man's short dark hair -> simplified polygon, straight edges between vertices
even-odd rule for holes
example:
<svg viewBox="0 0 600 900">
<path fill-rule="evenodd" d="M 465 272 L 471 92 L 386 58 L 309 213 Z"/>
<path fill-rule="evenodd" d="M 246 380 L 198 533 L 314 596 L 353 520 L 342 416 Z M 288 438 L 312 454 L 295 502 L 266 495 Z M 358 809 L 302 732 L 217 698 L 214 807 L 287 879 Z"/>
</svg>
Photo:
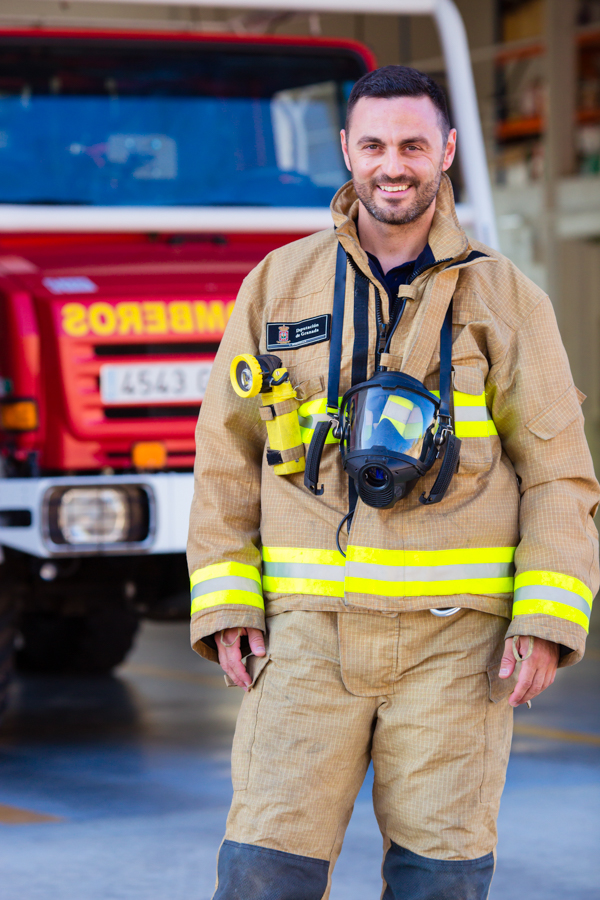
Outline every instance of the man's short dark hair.
<svg viewBox="0 0 600 900">
<path fill-rule="evenodd" d="M 386 99 L 398 97 L 417 97 L 428 96 L 437 109 L 443 134 L 445 140 L 450 130 L 450 122 L 446 97 L 441 87 L 428 75 L 410 67 L 398 65 L 389 65 L 375 70 L 364 75 L 354 84 L 348 100 L 345 127 L 348 132 L 352 110 L 360 98 L 381 98 Z"/>
</svg>

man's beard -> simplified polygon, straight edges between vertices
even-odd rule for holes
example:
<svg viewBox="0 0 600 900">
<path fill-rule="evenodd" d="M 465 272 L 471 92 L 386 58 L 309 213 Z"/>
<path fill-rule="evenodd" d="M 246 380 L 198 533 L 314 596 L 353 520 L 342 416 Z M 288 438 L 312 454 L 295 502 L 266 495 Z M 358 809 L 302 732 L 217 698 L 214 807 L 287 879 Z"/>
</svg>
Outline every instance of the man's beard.
<svg viewBox="0 0 600 900">
<path fill-rule="evenodd" d="M 376 220 L 389 225 L 406 225 L 421 217 L 429 208 L 437 195 L 443 170 L 441 163 L 438 171 L 431 181 L 422 183 L 413 178 L 406 178 L 395 180 L 387 178 L 380 178 L 367 183 L 358 184 L 353 178 L 354 187 L 358 197 L 366 209 Z M 393 185 L 404 184 L 412 186 L 415 190 L 415 195 L 412 203 L 401 209 L 388 208 L 377 205 L 376 195 L 379 183 Z"/>
</svg>

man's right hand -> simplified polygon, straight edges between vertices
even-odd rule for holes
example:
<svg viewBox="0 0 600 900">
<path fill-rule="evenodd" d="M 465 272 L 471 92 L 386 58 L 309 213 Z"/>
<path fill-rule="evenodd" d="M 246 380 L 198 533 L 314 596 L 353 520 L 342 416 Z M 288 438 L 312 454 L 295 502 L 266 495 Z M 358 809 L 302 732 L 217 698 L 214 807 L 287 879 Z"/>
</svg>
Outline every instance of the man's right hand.
<svg viewBox="0 0 600 900">
<path fill-rule="evenodd" d="M 242 635 L 247 635 L 251 651 L 257 657 L 265 656 L 265 645 L 263 632 L 257 628 L 229 628 L 215 634 L 220 666 L 223 670 L 236 685 L 247 691 L 252 681 L 242 661 L 240 644 Z"/>
</svg>

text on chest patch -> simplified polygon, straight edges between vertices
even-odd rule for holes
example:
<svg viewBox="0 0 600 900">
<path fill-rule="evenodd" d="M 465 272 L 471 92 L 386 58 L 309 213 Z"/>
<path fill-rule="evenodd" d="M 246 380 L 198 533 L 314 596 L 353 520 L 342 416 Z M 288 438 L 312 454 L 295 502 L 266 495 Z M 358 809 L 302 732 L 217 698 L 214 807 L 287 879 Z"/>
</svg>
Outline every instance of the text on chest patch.
<svg viewBox="0 0 600 900">
<path fill-rule="evenodd" d="M 284 322 L 267 323 L 267 350 L 289 350 L 308 345 L 330 340 L 330 327 L 331 317 L 329 313 L 296 322 L 282 323 Z"/>
</svg>

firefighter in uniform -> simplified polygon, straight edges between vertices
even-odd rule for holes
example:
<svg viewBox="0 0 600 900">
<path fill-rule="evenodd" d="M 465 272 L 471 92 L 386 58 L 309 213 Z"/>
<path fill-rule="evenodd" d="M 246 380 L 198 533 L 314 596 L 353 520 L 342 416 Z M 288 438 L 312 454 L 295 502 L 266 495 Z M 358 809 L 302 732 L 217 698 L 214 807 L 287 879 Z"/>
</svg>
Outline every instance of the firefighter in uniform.
<svg viewBox="0 0 600 900">
<path fill-rule="evenodd" d="M 485 900 L 494 869 L 496 821 L 511 741 L 513 707 L 529 701 L 553 682 L 557 666 L 574 665 L 583 655 L 593 595 L 598 587 L 597 532 L 592 522 L 600 495 L 584 434 L 580 403 L 549 299 L 499 253 L 467 237 L 458 222 L 446 170 L 453 160 L 455 139 L 440 88 L 424 74 L 394 65 L 364 76 L 351 91 L 342 147 L 352 178 L 332 199 L 333 228 L 275 250 L 245 278 L 215 363 L 198 422 L 195 482 L 188 550 L 192 590 L 192 646 L 203 656 L 220 661 L 231 683 L 245 688 L 232 757 L 233 800 L 218 861 L 216 900 L 320 900 L 329 896 L 331 877 L 355 799 L 371 760 L 374 766 L 374 805 L 384 843 L 384 900 Z M 302 448 L 293 448 L 297 460 L 318 436 L 323 445 L 320 469 L 283 475 L 274 470 L 287 459 L 266 445 L 265 410 L 232 390 L 229 367 L 239 353 L 278 359 L 296 395 Z M 410 429 L 421 438 L 419 459 L 410 456 Z M 437 458 L 429 470 L 421 463 L 430 450 Z M 402 453 L 388 447 L 395 436 L 404 441 Z M 348 477 L 358 452 L 362 468 Z M 380 490 L 388 474 L 393 495 Z M 436 423 L 424 428 L 436 403 Z M 401 483 L 408 465 L 414 480 Z"/>
</svg>

